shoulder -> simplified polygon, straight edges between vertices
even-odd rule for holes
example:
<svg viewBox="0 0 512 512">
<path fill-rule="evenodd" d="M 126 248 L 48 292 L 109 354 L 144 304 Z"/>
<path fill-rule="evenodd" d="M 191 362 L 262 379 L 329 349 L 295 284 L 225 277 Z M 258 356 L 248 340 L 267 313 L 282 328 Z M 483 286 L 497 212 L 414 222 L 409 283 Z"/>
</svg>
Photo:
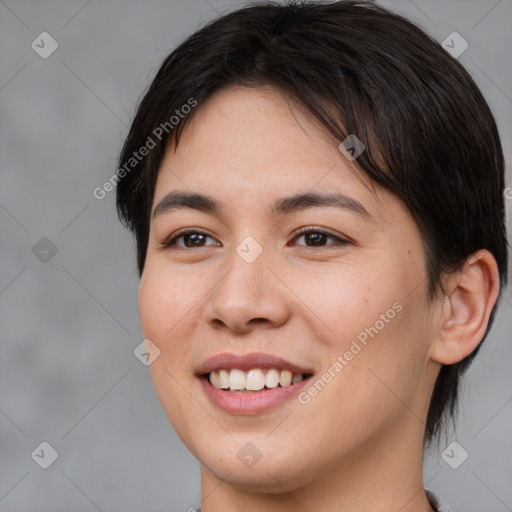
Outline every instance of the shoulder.
<svg viewBox="0 0 512 512">
<path fill-rule="evenodd" d="M 425 488 L 426 495 L 429 502 L 436 512 L 453 512 L 449 505 L 437 494 L 433 491 L 429 489 Z"/>
<path fill-rule="evenodd" d="M 453 512 L 447 503 L 438 495 L 434 491 L 427 489 L 425 489 L 426 494 L 430 504 L 435 510 L 437 512 Z M 201 512 L 200 506 L 193 510 L 196 512 Z"/>
</svg>

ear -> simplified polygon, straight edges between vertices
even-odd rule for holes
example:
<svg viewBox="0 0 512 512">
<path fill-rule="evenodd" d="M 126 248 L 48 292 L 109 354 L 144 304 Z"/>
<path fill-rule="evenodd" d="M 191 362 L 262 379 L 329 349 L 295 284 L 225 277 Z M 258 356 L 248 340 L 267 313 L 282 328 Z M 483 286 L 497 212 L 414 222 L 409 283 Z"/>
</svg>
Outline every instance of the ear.
<svg viewBox="0 0 512 512">
<path fill-rule="evenodd" d="M 470 256 L 460 270 L 443 279 L 444 293 L 442 299 L 441 315 L 439 319 L 437 338 L 431 347 L 430 358 L 435 361 L 447 365 L 456 363 L 474 351 L 484 337 L 488 324 L 490 314 L 497 300 L 499 293 L 499 274 L 496 261 L 491 253 L 486 250 L 479 250 Z"/>
</svg>

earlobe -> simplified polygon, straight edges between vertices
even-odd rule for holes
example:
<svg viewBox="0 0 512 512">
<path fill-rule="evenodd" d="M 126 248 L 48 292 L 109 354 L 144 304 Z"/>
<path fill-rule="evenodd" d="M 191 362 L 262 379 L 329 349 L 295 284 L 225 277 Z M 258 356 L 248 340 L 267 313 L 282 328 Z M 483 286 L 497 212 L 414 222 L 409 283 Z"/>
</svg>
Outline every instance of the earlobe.
<svg viewBox="0 0 512 512">
<path fill-rule="evenodd" d="M 440 316 L 437 323 L 438 327 L 437 338 L 431 347 L 430 358 L 440 363 L 448 365 L 456 363 L 473 352 L 480 343 L 486 332 L 490 315 L 499 295 L 499 275 L 496 261 L 490 252 L 486 250 L 479 250 L 469 257 L 462 269 L 446 278 L 444 285 L 445 291 Z"/>
</svg>

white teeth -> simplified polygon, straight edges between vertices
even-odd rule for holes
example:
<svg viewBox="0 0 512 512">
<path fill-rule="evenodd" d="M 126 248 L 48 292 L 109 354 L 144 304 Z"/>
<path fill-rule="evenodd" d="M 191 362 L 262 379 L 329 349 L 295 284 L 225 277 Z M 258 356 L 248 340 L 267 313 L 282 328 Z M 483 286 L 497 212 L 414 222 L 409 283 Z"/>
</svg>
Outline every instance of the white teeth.
<svg viewBox="0 0 512 512">
<path fill-rule="evenodd" d="M 274 369 L 269 369 L 266 374 L 265 379 L 265 386 L 268 388 L 274 388 L 278 386 L 279 382 L 279 374 L 278 370 Z"/>
<path fill-rule="evenodd" d="M 246 380 L 244 372 L 241 370 L 235 369 L 231 369 L 229 376 L 229 388 L 233 390 L 240 390 L 245 388 L 245 382 Z"/>
<path fill-rule="evenodd" d="M 263 389 L 265 386 L 265 377 L 261 369 L 252 369 L 246 374 L 245 389 L 255 391 Z"/>
<path fill-rule="evenodd" d="M 219 388 L 229 388 L 229 372 L 226 370 L 220 370 L 220 372 L 215 372 L 219 374 Z M 215 373 L 214 372 L 210 372 L 213 373 Z"/>
<path fill-rule="evenodd" d="M 219 372 L 210 372 L 209 378 L 210 382 L 213 386 L 217 388 L 221 388 L 221 381 L 220 377 Z"/>
<path fill-rule="evenodd" d="M 287 386 L 291 384 L 292 380 L 292 372 L 288 370 L 282 370 L 280 374 L 279 382 L 282 387 Z"/>
<path fill-rule="evenodd" d="M 225 369 L 211 371 L 209 374 L 209 381 L 214 387 L 239 392 L 250 392 L 262 390 L 266 387 L 270 389 L 275 388 L 279 385 L 283 387 L 303 381 L 304 375 L 301 373 L 294 374 L 289 370 L 280 370 L 273 368 L 266 370 L 258 368 L 254 368 L 246 372 L 242 370 L 238 369 L 225 370 Z"/>
</svg>

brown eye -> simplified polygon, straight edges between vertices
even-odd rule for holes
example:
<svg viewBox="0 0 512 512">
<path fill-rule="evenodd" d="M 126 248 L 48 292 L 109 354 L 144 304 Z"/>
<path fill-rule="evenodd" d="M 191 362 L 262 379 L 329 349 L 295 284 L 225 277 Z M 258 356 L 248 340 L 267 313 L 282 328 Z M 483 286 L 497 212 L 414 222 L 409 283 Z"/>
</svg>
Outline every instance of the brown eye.
<svg viewBox="0 0 512 512">
<path fill-rule="evenodd" d="M 204 247 L 207 245 L 204 243 L 207 238 L 213 239 L 211 236 L 203 232 L 191 229 L 187 229 L 180 232 L 173 236 L 162 244 L 166 248 L 176 247 L 183 248 L 187 248 Z M 177 243 L 177 241 L 183 239 L 183 243 Z"/>
<path fill-rule="evenodd" d="M 294 240 L 295 241 L 303 237 L 306 242 L 305 244 L 298 244 L 299 246 L 314 247 L 326 247 L 325 242 L 329 239 L 335 240 L 335 244 L 327 244 L 327 246 L 332 245 L 345 245 L 349 243 L 348 241 L 322 230 L 314 228 L 301 228 L 298 233 L 298 236 L 295 237 Z"/>
</svg>

